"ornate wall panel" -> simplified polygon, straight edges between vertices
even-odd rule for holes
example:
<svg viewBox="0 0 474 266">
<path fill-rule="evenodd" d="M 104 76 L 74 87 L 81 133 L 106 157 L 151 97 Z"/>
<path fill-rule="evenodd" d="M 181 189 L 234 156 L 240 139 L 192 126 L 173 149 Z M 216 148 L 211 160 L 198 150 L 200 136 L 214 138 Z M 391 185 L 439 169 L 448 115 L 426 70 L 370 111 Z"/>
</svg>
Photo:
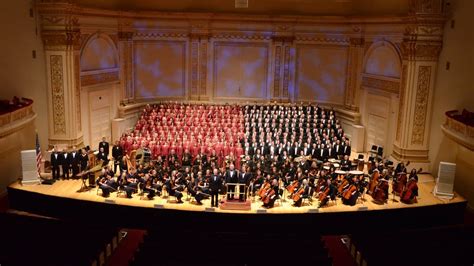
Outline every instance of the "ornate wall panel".
<svg viewBox="0 0 474 266">
<path fill-rule="evenodd" d="M 348 48 L 343 46 L 304 45 L 297 45 L 296 58 L 296 86 L 295 91 L 296 95 L 295 99 L 303 101 L 314 101 L 339 104 L 344 104 L 344 95 L 346 83 L 346 78 L 348 54 Z"/>
<path fill-rule="evenodd" d="M 408 69 L 407 65 L 403 65 L 402 70 L 401 84 L 400 93 L 399 99 L 400 99 L 397 125 L 396 140 L 400 141 L 401 130 L 402 126 L 403 117 L 403 113 L 406 89 L 407 89 L 407 81 Z"/>
<path fill-rule="evenodd" d="M 412 134 L 411 143 L 416 144 L 422 145 L 424 140 L 427 109 L 429 98 L 429 94 L 431 74 L 431 66 L 420 66 L 418 72 L 418 80 L 416 94 L 414 113 Z"/>
<path fill-rule="evenodd" d="M 116 70 L 112 70 L 114 71 L 109 71 L 100 73 L 96 73 L 83 75 L 81 77 L 81 86 L 88 86 L 95 85 L 103 83 L 118 81 L 119 79 L 119 72 Z"/>
<path fill-rule="evenodd" d="M 80 112 L 81 108 L 81 103 L 80 99 L 81 97 L 80 92 L 81 88 L 80 73 L 80 57 L 78 53 L 74 56 L 74 72 L 75 94 L 76 112 L 77 110 L 76 117 L 76 122 L 77 130 L 78 132 L 82 131 L 82 127 L 81 114 Z"/>
<path fill-rule="evenodd" d="M 221 98 L 227 98 L 231 97 L 240 98 L 258 98 L 265 99 L 267 95 L 268 63 L 269 53 L 269 45 L 265 43 L 233 42 L 214 42 L 214 97 Z"/>
<path fill-rule="evenodd" d="M 389 45 L 382 41 L 382 44 L 377 46 L 370 51 L 367 57 L 364 72 L 370 74 L 389 77 L 396 78 L 400 78 L 401 64 L 400 58 L 396 52 Z"/>
<path fill-rule="evenodd" d="M 207 73 L 208 65 L 208 44 L 207 40 L 201 40 L 200 47 L 200 57 L 199 55 L 200 63 L 200 93 L 201 95 L 205 95 L 207 91 L 207 77 L 208 71 Z"/>
<path fill-rule="evenodd" d="M 135 98 L 140 99 L 151 99 L 159 97 L 184 97 L 186 90 L 186 42 L 182 41 L 171 41 L 151 40 L 149 41 L 134 41 L 134 57 L 133 61 L 134 73 L 134 84 Z"/>
<path fill-rule="evenodd" d="M 280 97 L 280 83 L 281 77 L 280 79 L 281 55 L 282 46 L 278 45 L 275 47 L 274 70 L 274 80 L 273 93 L 273 97 Z"/>
<path fill-rule="evenodd" d="M 98 34 L 100 35 L 95 35 L 89 40 L 84 48 L 81 53 L 81 71 L 90 71 L 107 69 L 116 68 L 118 67 L 118 57 L 117 50 L 113 41 L 108 37 L 102 34 Z"/>
<path fill-rule="evenodd" d="M 289 90 L 288 92 L 289 87 L 290 75 L 290 46 L 285 46 L 284 53 L 284 59 L 283 78 L 283 88 L 282 93 L 283 97 L 288 97 L 289 95 Z"/>
<path fill-rule="evenodd" d="M 192 39 L 191 42 L 191 55 L 190 53 L 191 59 L 190 57 L 191 63 L 191 94 L 194 95 L 198 94 L 198 85 L 199 81 L 198 79 L 199 75 L 198 71 L 199 63 L 198 58 L 199 60 L 199 39 Z"/>
<path fill-rule="evenodd" d="M 64 91 L 63 66 L 63 59 L 62 55 L 50 55 L 50 68 L 52 100 L 53 122 L 53 128 L 54 134 L 59 135 L 66 133 L 65 110 Z"/>
</svg>

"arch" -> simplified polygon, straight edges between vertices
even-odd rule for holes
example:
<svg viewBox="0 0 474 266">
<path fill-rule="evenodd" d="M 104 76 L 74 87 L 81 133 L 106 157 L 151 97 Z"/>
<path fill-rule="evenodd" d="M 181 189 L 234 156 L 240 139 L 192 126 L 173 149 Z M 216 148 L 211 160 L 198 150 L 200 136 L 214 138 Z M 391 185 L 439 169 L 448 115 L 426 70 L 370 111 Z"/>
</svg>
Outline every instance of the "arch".
<svg viewBox="0 0 474 266">
<path fill-rule="evenodd" d="M 80 61 L 81 71 L 92 71 L 110 69 L 116 68 L 119 66 L 118 51 L 116 46 L 112 39 L 106 34 L 100 33 L 96 33 L 89 37 L 89 38 L 83 47 L 81 51 L 80 57 Z"/>
<path fill-rule="evenodd" d="M 372 44 L 367 53 L 364 60 L 364 73 L 381 76 L 384 76 L 394 78 L 401 78 L 401 70 L 402 62 L 400 54 L 396 46 L 388 41 L 384 40 Z"/>
</svg>

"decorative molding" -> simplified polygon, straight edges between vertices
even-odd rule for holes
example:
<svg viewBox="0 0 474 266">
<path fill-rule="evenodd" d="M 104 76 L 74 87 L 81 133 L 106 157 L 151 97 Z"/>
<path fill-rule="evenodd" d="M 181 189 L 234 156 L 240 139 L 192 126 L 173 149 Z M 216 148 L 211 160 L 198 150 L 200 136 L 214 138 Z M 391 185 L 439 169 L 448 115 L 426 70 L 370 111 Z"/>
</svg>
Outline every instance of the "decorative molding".
<svg viewBox="0 0 474 266">
<path fill-rule="evenodd" d="M 442 41 L 421 42 L 409 41 L 405 41 L 401 44 L 403 59 L 407 60 L 430 61 L 438 61 L 439 55 L 441 51 L 442 47 Z"/>
<path fill-rule="evenodd" d="M 191 94 L 195 96 L 198 92 L 198 81 L 199 75 L 198 71 L 199 71 L 198 67 L 199 61 L 198 63 L 199 53 L 199 40 L 197 39 L 192 39 L 191 42 Z"/>
<path fill-rule="evenodd" d="M 296 41 L 301 42 L 310 42 L 323 44 L 348 45 L 350 44 L 350 38 L 348 37 L 339 36 L 331 37 L 324 36 L 312 34 L 296 34 L 295 39 Z"/>
<path fill-rule="evenodd" d="M 365 42 L 364 38 L 351 38 L 350 43 L 348 59 L 346 72 L 347 74 L 346 78 L 345 99 L 345 104 L 347 108 L 352 109 L 357 109 L 355 103 L 356 99 L 356 93 L 359 71 L 360 62 L 358 60 L 360 52 L 359 53 L 360 47 L 363 47 Z"/>
<path fill-rule="evenodd" d="M 117 35 L 118 40 L 121 41 L 131 41 L 133 38 L 134 34 L 133 32 L 119 31 Z"/>
<path fill-rule="evenodd" d="M 207 94 L 207 79 L 208 59 L 208 44 L 207 40 L 201 40 L 200 47 L 200 66 L 201 64 L 200 71 L 200 95 L 204 95 Z"/>
<path fill-rule="evenodd" d="M 215 39 L 220 39 L 229 40 L 227 39 L 236 40 L 271 40 L 272 37 L 270 33 L 253 32 L 249 33 L 235 32 L 219 32 L 215 33 L 212 33 L 211 37 Z"/>
<path fill-rule="evenodd" d="M 395 79 L 389 79 L 384 77 L 372 75 L 365 74 L 362 78 L 362 86 L 373 88 L 385 91 L 392 93 L 396 93 L 398 94 L 400 90 L 400 82 Z"/>
<path fill-rule="evenodd" d="M 286 45 L 284 48 L 284 59 L 283 78 L 283 93 L 282 91 L 283 97 L 288 97 L 289 95 L 288 89 L 289 85 L 290 75 L 289 71 L 290 59 L 290 46 Z"/>
<path fill-rule="evenodd" d="M 399 108 L 397 123 L 397 127 L 396 138 L 397 141 L 400 141 L 401 130 L 405 104 L 404 102 L 405 100 L 405 96 L 407 88 L 407 83 L 408 67 L 405 63 L 402 68 L 401 87 L 400 87 Z"/>
<path fill-rule="evenodd" d="M 424 141 L 425 130 L 426 116 L 429 96 L 429 92 L 431 75 L 431 66 L 419 66 L 418 75 L 417 89 L 416 93 L 414 114 L 413 121 L 413 125 L 411 143 L 416 144 L 422 145 Z"/>
<path fill-rule="evenodd" d="M 410 0 L 409 3 L 409 10 L 410 14 L 442 14 L 443 10 L 443 5 L 444 1 L 438 0 Z"/>
<path fill-rule="evenodd" d="M 42 30 L 42 38 L 45 50 L 65 50 L 72 46 L 74 50 L 79 50 L 81 46 L 81 34 L 79 30 L 52 31 Z"/>
<path fill-rule="evenodd" d="M 51 84 L 52 101 L 53 119 L 53 131 L 55 135 L 60 134 L 66 134 L 65 110 L 64 91 L 63 68 L 63 60 L 62 55 L 50 55 Z"/>
<path fill-rule="evenodd" d="M 74 79 L 75 83 L 74 84 L 76 103 L 76 110 L 75 115 L 76 113 L 76 119 L 77 131 L 80 132 L 82 131 L 81 110 L 80 88 L 81 84 L 80 79 L 80 58 L 79 53 L 76 53 L 74 57 Z"/>
<path fill-rule="evenodd" d="M 119 81 L 119 72 L 117 71 L 113 71 L 109 72 L 105 72 L 101 73 L 91 74 L 82 75 L 81 78 L 81 86 L 89 86 L 110 82 Z"/>
<path fill-rule="evenodd" d="M 274 84 L 273 97 L 280 97 L 280 73 L 281 53 L 281 45 L 277 45 L 275 48 L 275 57 L 274 62 L 275 66 L 274 73 Z"/>
<path fill-rule="evenodd" d="M 186 32 L 136 32 L 133 36 L 134 41 L 135 40 L 153 40 L 160 39 L 179 38 L 188 38 L 189 34 Z"/>
</svg>

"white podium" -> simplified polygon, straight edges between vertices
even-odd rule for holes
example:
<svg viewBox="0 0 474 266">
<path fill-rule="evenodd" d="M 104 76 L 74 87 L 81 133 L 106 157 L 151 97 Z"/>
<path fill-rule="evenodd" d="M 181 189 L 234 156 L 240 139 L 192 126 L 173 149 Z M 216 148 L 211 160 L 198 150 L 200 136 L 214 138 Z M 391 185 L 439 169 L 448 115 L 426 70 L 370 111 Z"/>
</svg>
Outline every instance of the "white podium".
<svg viewBox="0 0 474 266">
<path fill-rule="evenodd" d="M 444 199 L 452 199 L 454 196 L 454 185 L 456 165 L 457 164 L 445 162 L 440 162 L 439 166 L 438 175 L 436 181 L 436 185 L 434 189 L 434 194 L 438 197 Z"/>
<path fill-rule="evenodd" d="M 40 181 L 38 176 L 38 172 L 36 164 L 36 151 L 34 150 L 23 150 L 22 152 L 21 150 L 22 168 L 22 183 L 27 184 L 35 183 L 39 183 Z"/>
</svg>

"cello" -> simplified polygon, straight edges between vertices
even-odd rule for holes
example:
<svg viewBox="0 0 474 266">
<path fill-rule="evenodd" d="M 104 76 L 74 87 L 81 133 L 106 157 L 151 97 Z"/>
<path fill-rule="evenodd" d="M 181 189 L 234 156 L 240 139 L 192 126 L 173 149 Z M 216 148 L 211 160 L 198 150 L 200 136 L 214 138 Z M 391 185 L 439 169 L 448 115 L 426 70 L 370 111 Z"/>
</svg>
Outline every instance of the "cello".
<svg viewBox="0 0 474 266">
<path fill-rule="evenodd" d="M 379 182 L 380 173 L 379 173 L 378 169 L 375 169 L 373 172 L 372 177 L 370 181 L 368 191 L 367 189 L 367 194 L 372 194 L 376 188 Z"/>
<path fill-rule="evenodd" d="M 418 191 L 417 180 L 415 177 L 418 173 L 422 171 L 421 167 L 419 170 L 415 172 L 413 176 L 410 175 L 410 180 L 408 181 L 401 194 L 400 197 L 401 202 L 408 204 L 416 203 L 417 201 L 416 195 L 417 196 L 418 195 Z"/>
<path fill-rule="evenodd" d="M 299 182 L 300 181 L 296 180 L 294 181 L 288 186 L 285 188 L 291 193 L 293 193 L 295 190 L 299 185 Z"/>
</svg>

